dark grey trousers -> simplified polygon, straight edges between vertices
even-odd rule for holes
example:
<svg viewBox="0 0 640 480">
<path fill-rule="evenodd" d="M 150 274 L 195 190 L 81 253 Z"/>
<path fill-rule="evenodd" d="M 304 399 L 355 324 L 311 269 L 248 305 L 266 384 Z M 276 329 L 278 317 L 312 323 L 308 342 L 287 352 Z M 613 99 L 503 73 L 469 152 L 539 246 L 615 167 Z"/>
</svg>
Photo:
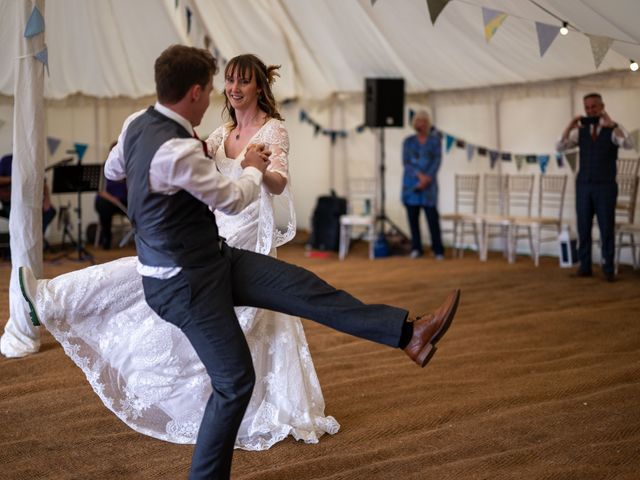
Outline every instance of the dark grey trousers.
<svg viewBox="0 0 640 480">
<path fill-rule="evenodd" d="M 314 320 L 337 330 L 393 347 L 399 346 L 403 322 L 409 313 L 405 310 L 385 305 L 367 305 L 345 292 L 334 288 L 309 271 L 264 255 L 233 248 L 223 244 L 219 255 L 211 264 L 196 268 L 184 268 L 178 275 L 166 280 L 142 277 L 146 302 L 160 317 L 179 327 L 189 339 L 211 378 L 213 389 L 202 420 L 192 461 L 190 480 L 211 479 L 229 479 L 234 442 L 253 389 L 255 378 L 250 352 L 243 333 L 233 311 L 233 306 L 254 306 Z"/>
</svg>

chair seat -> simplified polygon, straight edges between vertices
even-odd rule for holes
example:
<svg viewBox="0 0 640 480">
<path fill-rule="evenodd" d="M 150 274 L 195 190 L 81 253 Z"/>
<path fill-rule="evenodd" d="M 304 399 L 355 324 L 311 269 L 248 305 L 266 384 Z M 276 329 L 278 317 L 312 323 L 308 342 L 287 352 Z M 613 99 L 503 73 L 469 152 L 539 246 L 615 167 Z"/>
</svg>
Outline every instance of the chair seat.
<svg viewBox="0 0 640 480">
<path fill-rule="evenodd" d="M 344 225 L 361 226 L 367 226 L 373 223 L 374 219 L 373 215 L 341 215 L 340 218 L 340 224 Z"/>
<path fill-rule="evenodd" d="M 549 217 L 533 217 L 519 216 L 511 217 L 511 222 L 523 226 L 554 225 L 560 225 L 561 221 L 557 218 Z"/>
</svg>

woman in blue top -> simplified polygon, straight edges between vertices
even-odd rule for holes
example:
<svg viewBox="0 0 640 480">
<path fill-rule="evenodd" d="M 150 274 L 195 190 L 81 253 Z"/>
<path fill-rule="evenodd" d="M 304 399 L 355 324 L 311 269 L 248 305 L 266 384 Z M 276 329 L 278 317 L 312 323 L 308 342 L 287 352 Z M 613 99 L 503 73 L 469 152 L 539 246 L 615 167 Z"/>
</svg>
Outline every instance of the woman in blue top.
<svg viewBox="0 0 640 480">
<path fill-rule="evenodd" d="M 406 138 L 403 143 L 403 163 L 404 169 L 402 195 L 402 199 L 406 208 L 412 237 L 412 245 L 411 258 L 417 258 L 423 255 L 419 221 L 421 207 L 425 211 L 431 237 L 432 248 L 435 258 L 440 260 L 444 258 L 444 250 L 441 239 L 439 216 L 437 208 L 438 194 L 437 175 L 441 162 L 442 153 L 441 136 L 431 125 L 430 117 L 426 111 L 418 111 L 414 117 L 412 126 L 417 133 Z"/>
</svg>

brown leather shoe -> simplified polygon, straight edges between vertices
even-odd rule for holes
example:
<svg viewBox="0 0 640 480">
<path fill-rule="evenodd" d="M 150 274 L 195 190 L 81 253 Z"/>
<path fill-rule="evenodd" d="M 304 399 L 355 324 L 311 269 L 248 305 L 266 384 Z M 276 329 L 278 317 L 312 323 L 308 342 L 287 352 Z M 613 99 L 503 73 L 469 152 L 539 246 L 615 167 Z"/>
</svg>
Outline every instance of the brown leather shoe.
<svg viewBox="0 0 640 480">
<path fill-rule="evenodd" d="M 436 350 L 435 344 L 439 341 L 446 332 L 451 324 L 459 302 L 460 296 L 460 289 L 452 291 L 439 308 L 432 313 L 426 314 L 416 319 L 413 324 L 414 329 L 412 338 L 408 345 L 404 348 L 405 353 L 415 362 L 422 367 L 426 365 L 434 354 Z"/>
</svg>

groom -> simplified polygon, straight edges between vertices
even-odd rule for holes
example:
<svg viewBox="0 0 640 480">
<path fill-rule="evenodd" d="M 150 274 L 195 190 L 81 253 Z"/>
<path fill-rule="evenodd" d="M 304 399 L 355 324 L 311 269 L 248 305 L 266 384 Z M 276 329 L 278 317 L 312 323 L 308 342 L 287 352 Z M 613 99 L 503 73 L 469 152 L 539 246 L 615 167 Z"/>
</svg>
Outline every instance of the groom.
<svg viewBox="0 0 640 480">
<path fill-rule="evenodd" d="M 240 212 L 257 197 L 263 174 L 268 166 L 270 153 L 264 145 L 251 147 L 242 163 L 243 173 L 237 181 L 221 176 L 192 129 L 198 126 L 209 104 L 217 61 L 205 50 L 175 45 L 163 52 L 155 62 L 157 104 L 126 119 L 116 147 L 111 152 L 105 166 L 106 177 L 112 180 L 128 179 L 128 212 L 136 230 L 136 244 L 146 301 L 159 316 L 179 327 L 189 339 L 211 378 L 213 393 L 207 404 L 199 431 L 189 479 L 229 479 L 234 441 L 253 389 L 255 378 L 250 352 L 234 311 L 234 306 L 254 306 L 315 320 L 340 331 L 404 350 L 413 361 L 424 367 L 435 351 L 435 346 L 451 323 L 459 300 L 459 290 L 452 292 L 439 309 L 412 322 L 407 321 L 408 311 L 387 305 L 366 305 L 344 291 L 337 290 L 310 272 L 270 257 L 230 247 L 219 237 L 215 218 L 209 206 L 231 215 Z"/>
</svg>

